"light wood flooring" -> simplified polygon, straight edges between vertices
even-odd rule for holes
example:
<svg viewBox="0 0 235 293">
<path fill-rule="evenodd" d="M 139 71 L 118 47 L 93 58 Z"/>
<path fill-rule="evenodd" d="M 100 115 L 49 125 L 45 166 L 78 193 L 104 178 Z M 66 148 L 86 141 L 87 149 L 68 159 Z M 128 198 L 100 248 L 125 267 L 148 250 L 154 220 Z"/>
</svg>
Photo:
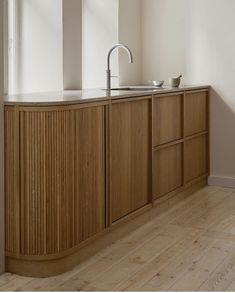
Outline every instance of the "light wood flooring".
<svg viewBox="0 0 235 293">
<path fill-rule="evenodd" d="M 198 291 L 235 291 L 235 190 L 210 187 L 206 187 L 162 214 L 154 218 L 133 232 L 113 243 L 88 260 L 77 266 L 74 270 L 56 277 L 44 279 L 27 278 L 7 273 L 0 277 L 0 291 L 8 291 L 81 291 L 107 291 Z"/>
</svg>

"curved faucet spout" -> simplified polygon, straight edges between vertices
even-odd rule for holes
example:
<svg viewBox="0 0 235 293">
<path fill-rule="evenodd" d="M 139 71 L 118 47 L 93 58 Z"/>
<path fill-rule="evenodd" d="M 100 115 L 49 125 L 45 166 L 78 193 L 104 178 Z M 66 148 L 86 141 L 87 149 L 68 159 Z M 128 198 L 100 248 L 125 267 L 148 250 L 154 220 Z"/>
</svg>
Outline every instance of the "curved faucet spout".
<svg viewBox="0 0 235 293">
<path fill-rule="evenodd" d="M 107 58 L 107 71 L 106 69 L 107 77 L 107 90 L 110 90 L 111 88 L 111 78 L 110 61 L 112 52 L 117 48 L 123 48 L 128 54 L 129 58 L 129 62 L 130 64 L 133 63 L 133 55 L 131 51 L 128 46 L 122 44 L 118 44 L 114 46 L 109 50 Z"/>
<path fill-rule="evenodd" d="M 129 63 L 133 63 L 133 56 L 131 51 L 129 47 L 125 45 L 121 44 L 118 44 L 114 46 L 109 50 L 107 58 L 107 70 L 110 70 L 110 58 L 113 51 L 118 48 L 122 48 L 128 53 L 129 59 Z"/>
</svg>

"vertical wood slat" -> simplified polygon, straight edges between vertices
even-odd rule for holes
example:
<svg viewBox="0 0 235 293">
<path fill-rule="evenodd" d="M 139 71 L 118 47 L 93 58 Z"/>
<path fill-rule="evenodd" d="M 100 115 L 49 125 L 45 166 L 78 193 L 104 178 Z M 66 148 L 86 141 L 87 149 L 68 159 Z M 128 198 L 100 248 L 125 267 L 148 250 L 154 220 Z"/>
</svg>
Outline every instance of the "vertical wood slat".
<svg viewBox="0 0 235 293">
<path fill-rule="evenodd" d="M 16 138 L 16 115 L 15 110 L 10 108 L 6 107 L 5 112 L 5 158 L 5 211 L 5 225 L 6 229 L 5 236 L 5 248 L 7 252 L 14 253 L 19 253 L 19 242 L 17 230 L 18 230 L 18 217 L 19 211 L 17 211 L 16 186 L 16 176 L 15 178 L 17 165 L 15 152 Z"/>
<path fill-rule="evenodd" d="M 5 140 L 6 146 L 6 251 L 15 254 L 20 246 L 20 255 L 46 255 L 60 253 L 76 246 L 91 237 L 101 232 L 105 227 L 106 220 L 105 215 L 105 110 L 103 106 L 98 106 L 82 109 L 69 109 L 54 111 L 22 111 L 19 116 L 20 136 L 20 173 L 19 177 L 20 185 L 20 194 L 17 199 L 21 202 L 17 212 L 15 185 L 14 181 L 16 176 L 12 175 L 15 168 L 15 139 L 16 117 L 14 111 L 6 112 L 5 121 L 6 136 Z M 21 213 L 19 230 L 17 226 L 16 214 Z M 17 229 L 21 235 L 20 239 L 15 238 Z"/>
</svg>

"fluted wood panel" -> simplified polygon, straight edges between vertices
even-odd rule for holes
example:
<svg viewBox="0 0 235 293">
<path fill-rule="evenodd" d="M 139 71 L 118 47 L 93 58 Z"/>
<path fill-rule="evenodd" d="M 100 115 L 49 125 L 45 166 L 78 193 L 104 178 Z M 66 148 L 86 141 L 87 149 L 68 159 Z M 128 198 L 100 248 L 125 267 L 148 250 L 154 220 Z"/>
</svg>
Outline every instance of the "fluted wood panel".
<svg viewBox="0 0 235 293">
<path fill-rule="evenodd" d="M 18 244 L 19 240 L 17 230 L 18 232 L 18 224 L 19 220 L 18 217 L 19 213 L 17 203 L 19 199 L 17 198 L 18 194 L 16 188 L 16 176 L 15 172 L 17 167 L 16 164 L 15 147 L 16 145 L 15 112 L 13 107 L 6 107 L 5 110 L 5 172 L 5 225 L 6 229 L 5 234 L 5 246 L 6 252 L 11 253 L 18 253 Z"/>
<path fill-rule="evenodd" d="M 80 109 L 44 111 L 19 111 L 19 159 L 20 203 L 17 212 L 16 197 L 13 181 L 14 158 L 16 149 L 14 149 L 15 135 L 14 112 L 9 112 L 6 116 L 6 182 L 6 204 L 7 250 L 13 253 L 17 252 L 16 247 L 20 246 L 20 255 L 47 255 L 59 253 L 75 247 L 89 238 L 101 232 L 105 227 L 105 111 L 103 106 L 99 106 Z M 20 212 L 20 220 L 19 227 L 14 226 L 16 222 L 15 215 Z M 20 240 L 15 238 L 20 226 Z"/>
</svg>

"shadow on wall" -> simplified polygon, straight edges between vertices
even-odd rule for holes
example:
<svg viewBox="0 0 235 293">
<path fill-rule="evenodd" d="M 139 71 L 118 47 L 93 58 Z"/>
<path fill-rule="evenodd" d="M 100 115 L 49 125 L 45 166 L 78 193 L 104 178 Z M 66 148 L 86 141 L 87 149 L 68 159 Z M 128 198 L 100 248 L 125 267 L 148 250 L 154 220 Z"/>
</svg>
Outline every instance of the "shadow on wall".
<svg viewBox="0 0 235 293">
<path fill-rule="evenodd" d="M 211 175 L 214 176 L 232 178 L 235 180 L 235 108 L 233 109 L 230 105 L 225 102 L 224 98 L 220 96 L 216 90 L 212 88 L 211 90 L 210 109 L 211 113 L 210 118 L 210 134 L 211 164 Z M 229 141 L 231 143 L 224 143 Z M 230 155 L 233 154 L 233 156 Z"/>
</svg>

